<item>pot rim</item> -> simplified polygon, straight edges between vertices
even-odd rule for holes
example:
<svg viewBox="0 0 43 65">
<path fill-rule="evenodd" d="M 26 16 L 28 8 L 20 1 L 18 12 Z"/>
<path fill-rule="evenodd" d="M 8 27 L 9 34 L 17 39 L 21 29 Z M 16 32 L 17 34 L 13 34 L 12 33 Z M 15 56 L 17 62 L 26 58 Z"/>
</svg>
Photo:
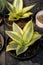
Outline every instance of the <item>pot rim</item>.
<svg viewBox="0 0 43 65">
<path fill-rule="evenodd" d="M 41 28 L 43 29 L 43 25 L 37 18 L 40 14 L 41 16 L 43 12 L 43 10 L 40 11 L 36 14 L 36 25 Z"/>
<path fill-rule="evenodd" d="M 4 22 L 7 26 L 8 27 L 12 27 L 12 25 L 7 22 L 6 21 L 4 17 Z"/>
</svg>

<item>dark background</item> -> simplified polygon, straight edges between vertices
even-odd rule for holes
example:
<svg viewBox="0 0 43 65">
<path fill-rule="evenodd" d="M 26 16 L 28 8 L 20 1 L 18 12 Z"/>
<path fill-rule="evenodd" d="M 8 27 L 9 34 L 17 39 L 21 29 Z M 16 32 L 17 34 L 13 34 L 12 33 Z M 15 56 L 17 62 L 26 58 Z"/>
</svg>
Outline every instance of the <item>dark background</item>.
<svg viewBox="0 0 43 65">
<path fill-rule="evenodd" d="M 18 64 L 20 65 L 19 63 L 21 62 L 24 62 L 24 61 L 20 61 L 12 57 L 12 56 L 11 57 L 9 53 L 5 53 L 5 50 L 4 50 L 5 48 L 4 47 L 2 53 L 0 54 L 0 65 L 18 65 Z M 31 10 L 35 14 L 33 15 L 33 19 L 35 15 L 38 11 L 43 10 L 43 0 L 23 0 L 24 3 L 24 8 L 25 6 L 31 5 L 35 3 L 37 3 L 37 5 Z M 29 65 L 35 65 L 36 64 L 36 65 L 43 65 L 43 49 L 40 47 L 40 49 L 38 55 L 35 56 L 36 56 L 29 60 L 28 61 L 25 61 L 25 62 L 27 62 Z M 5 31 L 6 27 L 4 23 L 2 26 L 0 26 L 0 32 L 2 32 L 5 37 L 4 31 Z M 4 10 L 4 14 L 3 15 L 7 13 L 7 10 L 6 9 Z M 12 3 L 13 0 L 7 0 Z M 6 46 L 6 43 L 5 43 L 5 46 Z M 30 62 L 31 64 L 28 63 Z M 21 65 L 22 65 L 22 64 Z"/>
</svg>

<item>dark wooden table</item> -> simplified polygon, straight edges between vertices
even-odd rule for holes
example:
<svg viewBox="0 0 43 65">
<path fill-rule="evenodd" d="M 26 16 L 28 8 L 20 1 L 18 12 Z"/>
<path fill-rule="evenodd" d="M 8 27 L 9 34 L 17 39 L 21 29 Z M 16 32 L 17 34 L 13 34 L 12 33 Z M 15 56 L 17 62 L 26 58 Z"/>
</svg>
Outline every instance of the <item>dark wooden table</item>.
<svg viewBox="0 0 43 65">
<path fill-rule="evenodd" d="M 19 63 L 26 63 L 26 65 L 43 65 L 43 49 L 40 47 L 40 49 L 38 55 L 36 55 L 36 56 L 29 60 L 28 61 L 20 61 L 20 60 L 18 60 L 12 57 L 12 56 L 10 56 L 10 54 L 5 52 L 5 48 L 4 47 L 2 53 L 0 54 L 0 65 L 23 65 Z M 24 1 L 24 6 L 27 6 L 31 4 L 37 3 L 37 6 L 32 9 L 31 11 L 33 11 L 34 14 L 39 11 L 38 11 L 43 9 L 43 0 L 23 0 Z M 8 30 L 8 28 L 5 26 L 5 24 L 3 24 L 2 26 L 0 26 L 0 32 L 2 32 L 3 34 L 6 37 L 6 35 L 4 34 L 4 31 L 7 29 Z M 12 0 L 7 0 L 9 1 L 12 2 Z M 5 43 L 5 47 L 6 47 L 7 44 Z M 6 12 L 6 10 L 5 11 Z M 27 64 L 27 63 L 29 63 Z M 34 9 L 35 8 L 35 9 Z M 30 63 L 30 64 L 29 64 Z"/>
<path fill-rule="evenodd" d="M 5 53 L 5 51 L 2 52 L 2 54 L 0 55 L 0 65 L 19 65 L 19 63 L 23 62 L 22 63 L 25 63 L 26 62 L 26 65 L 27 65 L 28 62 L 28 65 L 30 64 L 30 65 L 35 65 L 36 64 L 37 65 L 38 64 L 38 65 L 43 65 L 43 49 L 40 48 L 39 53 L 34 57 L 29 60 L 26 60 L 26 61 L 20 61 L 20 60 L 16 59 L 11 56 L 11 57 L 9 53 Z M 20 65 L 21 65 L 21 64 Z"/>
</svg>

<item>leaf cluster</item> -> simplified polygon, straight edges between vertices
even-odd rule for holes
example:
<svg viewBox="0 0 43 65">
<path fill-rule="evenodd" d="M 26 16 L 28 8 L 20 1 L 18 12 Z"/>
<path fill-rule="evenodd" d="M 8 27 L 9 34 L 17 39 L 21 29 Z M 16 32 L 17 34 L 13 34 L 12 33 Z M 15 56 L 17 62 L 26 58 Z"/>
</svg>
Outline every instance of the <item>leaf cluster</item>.
<svg viewBox="0 0 43 65">
<path fill-rule="evenodd" d="M 36 4 L 29 6 L 23 8 L 23 0 L 14 0 L 13 3 L 14 4 L 12 4 L 8 2 L 7 3 L 7 7 L 9 11 L 9 15 L 8 13 L 9 17 L 8 20 L 16 21 L 20 19 L 20 18 L 24 18 L 28 17 L 34 13 L 28 11 L 31 10 L 35 5 Z"/>
<path fill-rule="evenodd" d="M 32 20 L 31 20 L 24 26 L 23 30 L 15 23 L 13 23 L 13 30 L 11 31 L 6 31 L 6 33 L 12 40 L 13 41 L 9 42 L 9 44 L 6 49 L 6 51 L 16 50 L 16 54 L 18 55 L 25 52 L 29 47 L 31 45 L 35 43 L 35 41 L 36 41 L 40 38 L 41 38 L 42 35 L 35 31 L 34 32 L 34 28 Z"/>
</svg>

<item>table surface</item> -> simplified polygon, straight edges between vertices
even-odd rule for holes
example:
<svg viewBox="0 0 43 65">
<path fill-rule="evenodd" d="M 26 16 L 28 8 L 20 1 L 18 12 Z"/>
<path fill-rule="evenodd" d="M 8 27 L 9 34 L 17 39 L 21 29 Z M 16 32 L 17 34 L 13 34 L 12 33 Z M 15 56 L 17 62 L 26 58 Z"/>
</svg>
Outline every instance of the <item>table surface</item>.
<svg viewBox="0 0 43 65">
<path fill-rule="evenodd" d="M 39 53 L 37 55 L 31 59 L 27 61 L 21 61 L 17 59 L 16 59 L 11 56 L 10 55 L 9 53 L 5 53 L 5 49 L 3 49 L 2 53 L 0 55 L 0 65 L 24 65 L 22 64 L 29 65 L 36 65 L 34 64 L 39 65 L 43 65 L 43 49 L 40 47 Z M 43 2 L 42 0 L 34 0 L 34 1 L 32 0 L 24 0 L 24 5 L 25 3 L 24 7 L 25 6 L 29 5 L 29 2 L 31 4 L 33 1 L 34 4 L 34 2 L 39 2 L 39 7 L 38 5 L 39 9 L 40 10 L 43 5 L 42 6 Z M 0 25 L 0 33 L 1 31 L 6 38 L 6 34 L 5 36 L 4 32 L 7 28 L 8 31 L 8 29 L 5 25 L 4 23 L 1 27 Z M 6 44 L 5 42 L 5 46 L 6 48 Z M 33 11 L 34 12 L 36 9 Z M 12 1 L 13 0 L 11 0 L 11 1 Z"/>
<path fill-rule="evenodd" d="M 11 56 L 11 57 L 9 53 L 5 53 L 5 51 L 2 52 L 2 54 L 0 55 L 0 65 L 19 65 L 19 63 L 23 62 L 22 63 L 25 63 L 26 62 L 26 65 L 27 65 L 28 62 L 28 65 L 29 65 L 30 62 L 30 65 L 33 65 L 36 64 L 37 65 L 38 64 L 38 65 L 43 65 L 43 49 L 40 48 L 39 53 L 34 57 L 29 60 L 26 60 L 26 61 L 20 61 L 20 60 L 16 59 Z M 32 64 L 31 64 L 32 63 Z M 21 65 L 21 64 L 20 65 Z"/>
</svg>

